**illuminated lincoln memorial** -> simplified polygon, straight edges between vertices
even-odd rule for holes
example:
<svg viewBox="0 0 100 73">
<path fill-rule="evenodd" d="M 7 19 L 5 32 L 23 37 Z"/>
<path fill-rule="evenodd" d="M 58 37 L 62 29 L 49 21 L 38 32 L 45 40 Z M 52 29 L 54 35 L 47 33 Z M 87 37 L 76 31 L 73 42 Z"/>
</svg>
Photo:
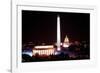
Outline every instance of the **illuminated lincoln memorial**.
<svg viewBox="0 0 100 73">
<path fill-rule="evenodd" d="M 53 46 L 54 45 L 48 45 L 44 46 L 35 46 L 33 50 L 33 55 L 39 54 L 40 55 L 53 55 L 55 50 Z"/>
</svg>

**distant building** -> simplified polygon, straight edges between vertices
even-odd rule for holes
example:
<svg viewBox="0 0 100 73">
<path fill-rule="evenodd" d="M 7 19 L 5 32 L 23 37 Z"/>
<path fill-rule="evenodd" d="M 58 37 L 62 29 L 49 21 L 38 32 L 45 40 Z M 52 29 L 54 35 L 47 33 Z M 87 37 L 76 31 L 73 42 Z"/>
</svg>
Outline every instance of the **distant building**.
<svg viewBox="0 0 100 73">
<path fill-rule="evenodd" d="M 64 43 L 61 45 L 66 48 L 69 47 L 69 40 L 67 36 L 67 34 L 64 40 Z"/>
<path fill-rule="evenodd" d="M 54 46 L 52 45 L 47 45 L 45 46 L 35 46 L 33 49 L 33 55 L 39 54 L 40 55 L 48 55 L 46 56 L 50 55 L 53 55 L 55 51 Z"/>
</svg>

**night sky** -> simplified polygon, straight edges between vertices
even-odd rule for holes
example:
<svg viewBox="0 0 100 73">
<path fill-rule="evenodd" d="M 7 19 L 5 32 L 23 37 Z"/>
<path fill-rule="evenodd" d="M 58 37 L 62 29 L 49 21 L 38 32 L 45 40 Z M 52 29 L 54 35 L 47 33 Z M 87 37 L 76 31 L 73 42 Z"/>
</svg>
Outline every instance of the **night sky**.
<svg viewBox="0 0 100 73">
<path fill-rule="evenodd" d="M 52 12 L 36 11 L 22 10 L 22 42 L 23 44 L 28 42 L 32 42 L 37 45 L 38 44 L 44 43 L 48 44 L 52 44 L 56 42 L 57 36 L 57 15 L 61 16 L 60 17 L 61 27 L 61 41 L 63 42 L 64 39 L 66 35 L 68 36 L 70 41 L 89 41 L 90 37 L 89 39 L 90 35 L 90 14 L 88 13 L 71 13 L 65 12 L 67 13 L 61 12 Z"/>
</svg>

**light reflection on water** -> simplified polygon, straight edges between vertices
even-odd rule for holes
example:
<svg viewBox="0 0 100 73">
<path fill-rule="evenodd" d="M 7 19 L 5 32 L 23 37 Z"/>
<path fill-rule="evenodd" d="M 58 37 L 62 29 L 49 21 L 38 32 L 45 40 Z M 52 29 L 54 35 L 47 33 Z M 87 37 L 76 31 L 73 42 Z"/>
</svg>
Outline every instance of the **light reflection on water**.
<svg viewBox="0 0 100 73">
<path fill-rule="evenodd" d="M 32 52 L 26 51 L 28 52 L 22 52 L 22 54 L 26 54 L 32 57 Z"/>
</svg>

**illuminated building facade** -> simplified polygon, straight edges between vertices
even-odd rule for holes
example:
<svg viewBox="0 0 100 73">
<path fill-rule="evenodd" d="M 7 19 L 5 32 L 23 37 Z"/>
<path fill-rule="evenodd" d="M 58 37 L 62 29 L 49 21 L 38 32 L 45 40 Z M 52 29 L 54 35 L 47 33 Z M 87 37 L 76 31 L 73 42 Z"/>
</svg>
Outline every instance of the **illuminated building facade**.
<svg viewBox="0 0 100 73">
<path fill-rule="evenodd" d="M 53 46 L 54 45 L 48 45 L 44 46 L 35 46 L 33 49 L 33 55 L 37 55 L 35 54 L 42 55 L 48 55 L 46 56 L 51 55 L 53 55 L 55 50 Z"/>
<path fill-rule="evenodd" d="M 65 48 L 69 47 L 69 40 L 67 36 L 67 34 L 64 40 L 63 47 L 65 47 Z"/>
</svg>

